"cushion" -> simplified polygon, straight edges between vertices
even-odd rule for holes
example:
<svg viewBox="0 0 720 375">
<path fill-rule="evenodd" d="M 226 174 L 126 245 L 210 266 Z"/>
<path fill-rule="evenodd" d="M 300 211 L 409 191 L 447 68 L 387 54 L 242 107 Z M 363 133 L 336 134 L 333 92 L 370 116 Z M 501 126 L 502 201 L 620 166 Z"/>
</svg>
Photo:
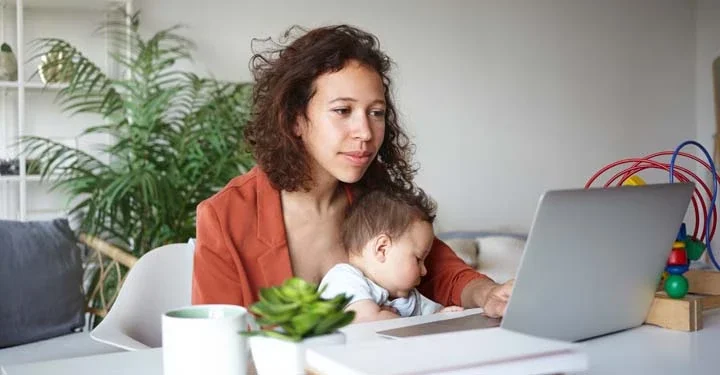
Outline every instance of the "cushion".
<svg viewBox="0 0 720 375">
<path fill-rule="evenodd" d="M 475 238 L 452 238 L 444 241 L 456 254 L 460 258 L 467 264 L 474 268 L 478 266 L 478 244 Z"/>
<path fill-rule="evenodd" d="M 525 245 L 525 240 L 520 237 L 502 236 L 492 236 L 482 237 L 477 239 L 479 250 L 479 261 L 476 269 L 480 272 L 485 274 L 497 282 L 502 283 L 515 278 L 520 262 Z"/>
<path fill-rule="evenodd" d="M 74 235 L 66 219 L 58 219 L 50 221 L 38 221 L 24 222 L 0 220 L 0 348 L 28 343 L 67 334 L 81 330 L 85 323 L 84 315 L 85 305 L 82 285 L 83 273 L 81 252 Z"/>
</svg>

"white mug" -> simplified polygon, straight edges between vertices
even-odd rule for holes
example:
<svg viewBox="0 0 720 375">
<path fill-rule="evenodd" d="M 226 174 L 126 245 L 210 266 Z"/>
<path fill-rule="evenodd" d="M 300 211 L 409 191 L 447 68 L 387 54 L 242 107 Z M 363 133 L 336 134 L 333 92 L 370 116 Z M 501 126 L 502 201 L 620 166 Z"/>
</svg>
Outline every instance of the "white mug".
<svg viewBox="0 0 720 375">
<path fill-rule="evenodd" d="M 257 325 L 248 310 L 240 306 L 216 304 L 218 305 L 197 305 L 180 308 L 166 312 L 162 317 L 162 331 L 163 375 L 203 374 L 226 375 L 247 375 L 249 353 L 248 338 L 239 333 L 251 329 L 256 329 Z"/>
</svg>

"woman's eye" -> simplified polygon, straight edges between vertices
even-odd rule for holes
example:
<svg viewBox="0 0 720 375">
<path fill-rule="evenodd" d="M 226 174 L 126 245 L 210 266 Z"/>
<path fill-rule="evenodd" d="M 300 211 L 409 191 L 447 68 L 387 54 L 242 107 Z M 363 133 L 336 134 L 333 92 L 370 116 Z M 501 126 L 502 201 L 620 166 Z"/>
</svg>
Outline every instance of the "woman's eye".
<svg viewBox="0 0 720 375">
<path fill-rule="evenodd" d="M 370 112 L 372 116 L 379 117 L 384 117 L 385 115 L 385 110 L 373 110 Z"/>
<path fill-rule="evenodd" d="M 341 115 L 345 115 L 350 113 L 350 109 L 348 108 L 336 108 L 332 110 L 334 111 L 333 112 L 337 113 Z"/>
</svg>

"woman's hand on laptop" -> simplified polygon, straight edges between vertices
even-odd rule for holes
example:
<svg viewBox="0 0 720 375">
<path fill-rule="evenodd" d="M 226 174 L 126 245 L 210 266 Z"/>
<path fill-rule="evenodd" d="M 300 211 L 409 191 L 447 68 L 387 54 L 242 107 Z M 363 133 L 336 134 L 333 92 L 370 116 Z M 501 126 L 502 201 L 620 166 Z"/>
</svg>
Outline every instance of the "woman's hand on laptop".
<svg viewBox="0 0 720 375">
<path fill-rule="evenodd" d="M 504 315 L 512 290 L 514 280 L 511 280 L 503 284 L 498 284 L 490 289 L 489 295 L 483 307 L 485 314 L 491 317 L 500 317 Z"/>
<path fill-rule="evenodd" d="M 463 291 L 462 295 L 462 299 L 464 307 L 482 307 L 486 315 L 490 317 L 503 317 L 506 307 L 512 291 L 514 280 L 511 280 L 505 283 L 499 284 L 488 278 L 483 278 L 475 280 L 468 284 Z"/>
</svg>

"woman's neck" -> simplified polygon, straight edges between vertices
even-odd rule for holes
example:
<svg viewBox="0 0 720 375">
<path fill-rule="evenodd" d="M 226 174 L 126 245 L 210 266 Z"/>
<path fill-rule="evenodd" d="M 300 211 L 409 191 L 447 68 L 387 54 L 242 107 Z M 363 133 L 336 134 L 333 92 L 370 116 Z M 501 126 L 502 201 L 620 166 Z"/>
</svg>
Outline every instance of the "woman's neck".
<svg viewBox="0 0 720 375">
<path fill-rule="evenodd" d="M 313 185 L 311 189 L 307 191 L 303 190 L 293 192 L 283 191 L 282 195 L 305 207 L 312 209 L 317 213 L 323 213 L 329 211 L 331 207 L 341 193 L 339 181 L 333 176 L 329 174 L 322 176 L 314 173 L 313 180 Z"/>
</svg>

